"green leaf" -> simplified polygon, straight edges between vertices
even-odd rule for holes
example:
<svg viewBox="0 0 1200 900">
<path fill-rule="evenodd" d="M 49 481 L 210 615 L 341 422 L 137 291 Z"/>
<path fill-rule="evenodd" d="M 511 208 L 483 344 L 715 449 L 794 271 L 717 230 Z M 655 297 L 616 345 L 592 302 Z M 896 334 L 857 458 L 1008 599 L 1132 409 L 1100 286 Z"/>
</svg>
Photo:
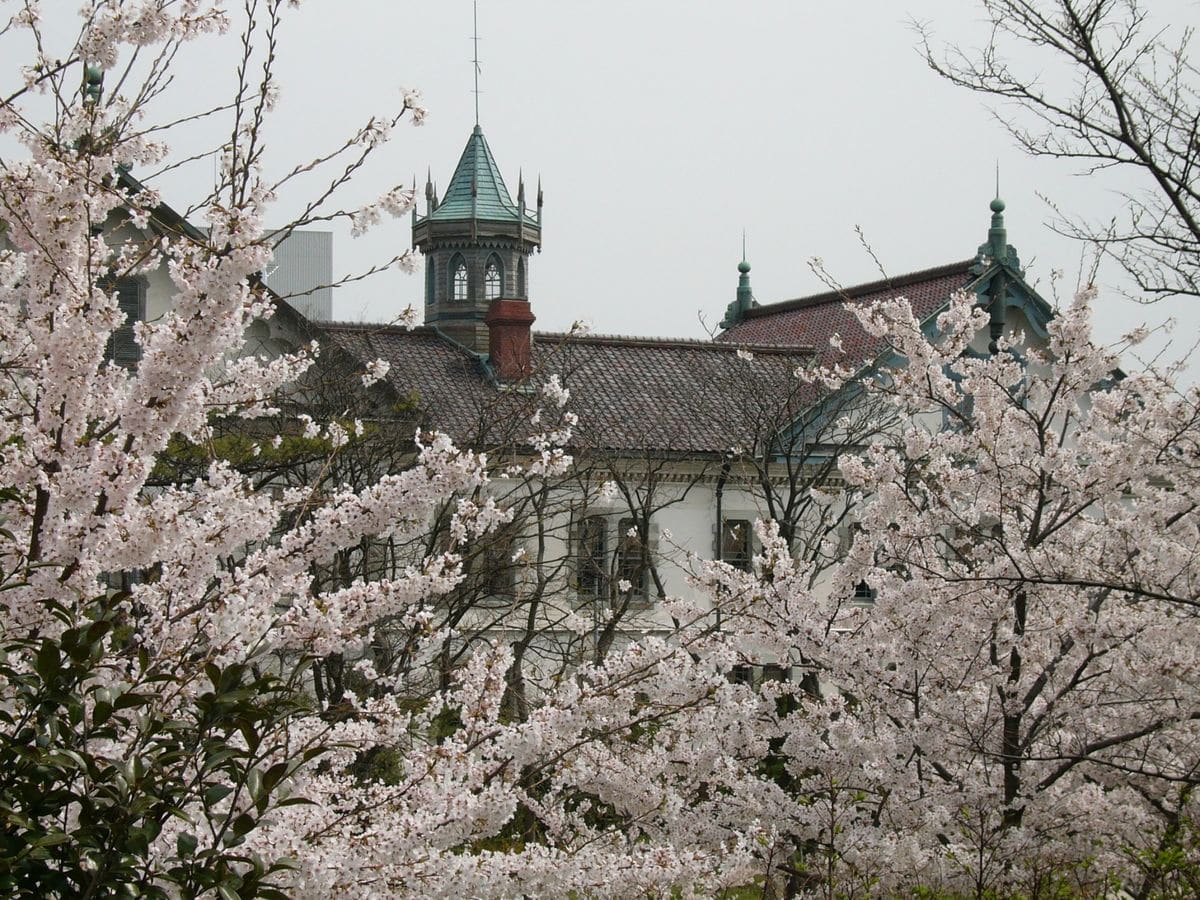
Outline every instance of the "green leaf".
<svg viewBox="0 0 1200 900">
<path fill-rule="evenodd" d="M 233 787 L 223 784 L 215 784 L 207 789 L 204 793 L 204 801 L 206 806 L 212 806 L 219 802 L 233 792 Z"/>
<path fill-rule="evenodd" d="M 153 698 L 147 695 L 133 691 L 127 691 L 116 698 L 113 704 L 114 710 L 120 710 L 147 705 L 152 702 Z"/>
<path fill-rule="evenodd" d="M 253 801 L 258 801 L 262 790 L 262 776 L 259 768 L 251 768 L 247 775 L 246 784 L 250 796 Z"/>
<path fill-rule="evenodd" d="M 48 683 L 52 681 L 60 670 L 60 656 L 57 644 L 46 638 L 42 643 L 36 658 L 35 670 L 44 682 Z"/>
<path fill-rule="evenodd" d="M 105 702 L 97 702 L 93 710 L 93 725 L 98 726 L 102 725 L 110 718 L 113 711 L 112 704 Z"/>
<path fill-rule="evenodd" d="M 106 619 L 102 619 L 95 622 L 86 630 L 86 642 L 93 644 L 101 640 L 111 629 L 112 625 L 111 621 Z"/>
<path fill-rule="evenodd" d="M 193 855 L 198 845 L 198 839 L 196 835 L 190 833 L 182 832 L 177 837 L 177 852 L 180 858 L 186 858 Z"/>
<path fill-rule="evenodd" d="M 243 836 L 254 828 L 256 824 L 256 819 L 247 813 L 242 813 L 231 823 L 231 829 L 236 836 Z"/>
</svg>

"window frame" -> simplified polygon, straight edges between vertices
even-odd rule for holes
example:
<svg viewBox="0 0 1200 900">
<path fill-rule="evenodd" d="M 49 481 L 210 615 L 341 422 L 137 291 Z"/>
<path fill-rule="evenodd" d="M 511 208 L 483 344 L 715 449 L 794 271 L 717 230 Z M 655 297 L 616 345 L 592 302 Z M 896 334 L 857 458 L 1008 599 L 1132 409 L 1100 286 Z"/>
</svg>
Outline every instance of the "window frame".
<svg viewBox="0 0 1200 900">
<path fill-rule="evenodd" d="M 859 581 L 855 586 L 850 598 L 850 604 L 855 607 L 864 608 L 871 608 L 875 606 L 877 597 L 877 593 L 876 589 L 869 585 L 864 579 Z"/>
<path fill-rule="evenodd" d="M 636 517 L 622 517 L 618 519 L 617 538 L 615 543 L 613 561 L 614 584 L 618 585 L 623 580 L 629 581 L 632 586 L 630 592 L 632 602 L 648 602 L 649 558 L 649 547 L 643 544 Z M 637 536 L 629 536 L 629 530 L 637 531 Z"/>
<path fill-rule="evenodd" d="M 485 265 L 483 278 L 484 298 L 489 303 L 503 296 L 504 273 L 502 264 L 498 256 L 493 254 L 488 259 Z"/>
<path fill-rule="evenodd" d="M 608 596 L 609 573 L 608 560 L 608 517 L 600 514 L 584 515 L 577 520 L 574 537 L 575 587 L 580 598 L 592 600 Z"/>
<path fill-rule="evenodd" d="M 456 254 L 452 259 L 447 272 L 449 279 L 449 294 L 451 302 L 457 304 L 470 303 L 470 272 L 465 259 L 461 254 Z"/>
<path fill-rule="evenodd" d="M 722 521 L 720 534 L 718 538 L 720 542 L 720 560 L 734 568 L 744 572 L 750 572 L 752 568 L 752 561 L 755 554 L 755 547 L 753 523 L 751 519 L 739 516 L 725 516 Z M 730 542 L 731 538 L 738 539 L 742 546 L 738 550 L 734 550 Z M 740 534 L 733 534 L 731 525 L 740 529 Z"/>
</svg>

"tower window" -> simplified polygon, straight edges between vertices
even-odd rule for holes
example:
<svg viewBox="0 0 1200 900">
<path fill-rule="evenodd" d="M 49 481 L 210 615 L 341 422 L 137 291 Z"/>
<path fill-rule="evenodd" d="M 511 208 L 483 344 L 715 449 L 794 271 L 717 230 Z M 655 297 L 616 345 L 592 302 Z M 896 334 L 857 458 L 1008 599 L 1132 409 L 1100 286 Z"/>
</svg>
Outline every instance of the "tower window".
<svg viewBox="0 0 1200 900">
<path fill-rule="evenodd" d="M 433 305 L 435 301 L 436 269 L 436 264 L 433 258 L 428 258 L 426 264 L 426 305 Z"/>
<path fill-rule="evenodd" d="M 517 281 L 516 290 L 517 296 L 523 299 L 527 297 L 526 290 L 526 271 L 524 259 L 518 259 L 516 275 Z"/>
<path fill-rule="evenodd" d="M 452 295 L 455 302 L 464 303 L 468 301 L 469 297 L 469 284 L 467 267 L 461 257 L 456 259 L 453 265 L 452 288 Z"/>
<path fill-rule="evenodd" d="M 498 260 L 493 256 L 488 262 L 485 270 L 484 281 L 484 295 L 486 300 L 490 301 L 500 297 L 502 280 L 500 268 Z"/>
</svg>

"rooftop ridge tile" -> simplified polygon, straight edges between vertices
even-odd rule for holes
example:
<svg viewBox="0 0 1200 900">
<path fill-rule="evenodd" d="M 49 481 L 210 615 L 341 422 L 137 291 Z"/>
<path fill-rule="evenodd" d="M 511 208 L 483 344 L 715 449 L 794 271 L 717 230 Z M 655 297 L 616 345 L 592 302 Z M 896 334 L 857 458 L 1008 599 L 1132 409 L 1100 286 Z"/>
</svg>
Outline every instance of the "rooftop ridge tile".
<svg viewBox="0 0 1200 900">
<path fill-rule="evenodd" d="M 865 295 L 906 287 L 925 281 L 930 281 L 960 272 L 965 276 L 969 274 L 968 270 L 976 262 L 974 258 L 915 271 L 901 275 L 877 280 L 843 288 L 757 306 L 745 311 L 745 319 L 757 318 L 794 309 L 801 309 L 849 299 L 857 299 Z"/>
</svg>

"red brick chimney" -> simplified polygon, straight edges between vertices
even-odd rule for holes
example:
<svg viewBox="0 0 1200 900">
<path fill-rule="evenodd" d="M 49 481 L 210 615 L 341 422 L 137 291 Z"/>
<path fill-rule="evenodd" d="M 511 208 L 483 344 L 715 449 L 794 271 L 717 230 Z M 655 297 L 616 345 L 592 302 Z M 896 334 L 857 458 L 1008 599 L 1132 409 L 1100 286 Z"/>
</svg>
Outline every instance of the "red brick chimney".
<svg viewBox="0 0 1200 900">
<path fill-rule="evenodd" d="M 489 332 L 489 361 L 499 380 L 505 382 L 517 381 L 529 375 L 531 368 L 531 326 L 535 319 L 527 300 L 498 298 L 492 302 L 485 319 Z"/>
</svg>

